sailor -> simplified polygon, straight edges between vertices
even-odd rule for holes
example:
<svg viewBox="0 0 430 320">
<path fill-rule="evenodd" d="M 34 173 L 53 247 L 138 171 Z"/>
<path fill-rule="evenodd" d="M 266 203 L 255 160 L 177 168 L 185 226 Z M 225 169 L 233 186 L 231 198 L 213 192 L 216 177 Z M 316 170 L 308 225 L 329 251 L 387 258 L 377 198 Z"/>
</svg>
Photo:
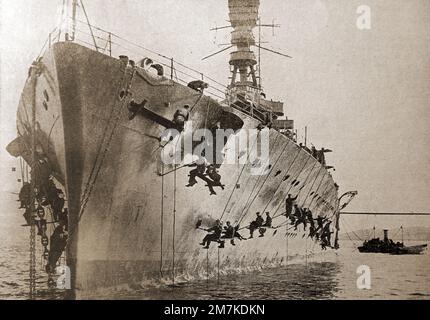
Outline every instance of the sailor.
<svg viewBox="0 0 430 320">
<path fill-rule="evenodd" d="M 322 149 L 318 151 L 318 159 L 320 163 L 324 166 L 326 166 L 325 153 L 333 152 L 332 150 L 323 148 Z"/>
<path fill-rule="evenodd" d="M 187 187 L 191 187 L 198 183 L 197 182 L 196 177 L 198 176 L 202 177 L 204 175 L 207 165 L 207 161 L 204 157 L 200 157 L 197 161 L 189 165 L 189 167 L 196 167 L 196 168 L 190 171 L 188 185 L 185 186 Z"/>
<path fill-rule="evenodd" d="M 173 117 L 173 123 L 175 124 L 175 128 L 180 132 L 182 132 L 184 130 L 186 121 L 190 120 L 189 119 L 190 106 L 189 105 L 185 105 L 182 107 L 177 109 Z"/>
<path fill-rule="evenodd" d="M 231 224 L 230 221 L 227 221 L 223 233 L 224 233 L 221 237 L 221 239 L 230 239 L 230 243 L 234 246 L 235 245 L 234 241 L 235 229 Z M 224 248 L 225 241 L 221 241 L 219 248 Z"/>
<path fill-rule="evenodd" d="M 53 214 L 54 218 L 55 221 L 59 221 L 60 217 L 62 213 L 65 202 L 64 198 L 64 194 L 62 190 L 60 189 L 56 189 L 57 191 L 57 195 L 53 200 L 51 206 L 53 210 Z"/>
<path fill-rule="evenodd" d="M 210 232 L 212 233 L 207 234 L 204 238 L 201 244 L 202 245 L 204 246 L 204 249 L 209 249 L 209 246 L 211 242 L 218 242 L 220 239 L 222 231 L 222 223 L 219 221 L 221 220 L 216 220 L 214 226 L 204 231 Z"/>
<path fill-rule="evenodd" d="M 223 189 L 223 187 L 221 183 L 221 176 L 217 171 L 215 165 L 212 164 L 207 167 L 206 174 L 211 180 L 212 181 L 207 180 L 209 190 L 211 195 L 216 195 L 216 193 L 214 189 L 213 190 L 213 186 L 221 186 Z"/>
<path fill-rule="evenodd" d="M 267 231 L 266 227 L 271 228 L 272 224 L 272 218 L 270 216 L 269 212 L 266 212 L 266 219 L 263 225 L 259 229 L 259 233 L 260 233 L 259 237 L 264 237 L 265 232 Z"/>
<path fill-rule="evenodd" d="M 68 231 L 68 210 L 67 208 L 63 208 L 65 209 L 63 210 L 61 216 L 60 214 L 59 222 L 64 224 L 64 227 L 65 231 Z"/>
<path fill-rule="evenodd" d="M 49 204 L 52 206 L 55 201 L 58 197 L 59 188 L 58 190 L 52 178 L 52 176 L 50 176 L 48 180 L 46 182 L 46 198 Z"/>
<path fill-rule="evenodd" d="M 19 193 L 19 197 L 20 205 L 19 209 L 26 208 L 30 206 L 31 198 L 31 184 L 27 182 L 25 182 Z"/>
<path fill-rule="evenodd" d="M 310 224 L 310 230 L 309 237 L 313 238 L 315 236 L 316 230 L 315 224 L 312 213 L 308 208 L 304 208 L 303 211 L 304 218 L 305 222 L 305 231 L 307 222 Z"/>
<path fill-rule="evenodd" d="M 239 230 L 240 226 L 238 225 L 237 224 L 234 228 L 234 237 L 239 239 L 240 241 L 245 240 L 247 239 L 245 238 L 244 237 L 240 235 Z"/>
<path fill-rule="evenodd" d="M 272 218 L 270 217 L 270 213 L 268 212 L 266 212 L 266 220 L 264 224 L 262 225 L 265 227 L 271 228 L 272 226 Z"/>
<path fill-rule="evenodd" d="M 308 237 L 310 237 L 312 239 L 317 236 L 317 231 L 315 227 L 315 224 L 311 224 L 309 229 L 309 233 Z"/>
<path fill-rule="evenodd" d="M 188 83 L 188 87 L 201 93 L 204 93 L 202 92 L 210 86 L 202 80 L 197 80 L 195 81 L 190 81 L 192 82 Z"/>
<path fill-rule="evenodd" d="M 47 222 L 45 218 L 45 212 L 43 208 L 44 207 L 39 206 L 36 210 L 35 224 L 36 224 L 38 230 L 37 235 L 41 236 L 44 235 L 47 229 Z"/>
<path fill-rule="evenodd" d="M 323 229 L 324 218 L 322 216 L 318 216 L 316 220 L 317 220 L 317 230 Z"/>
<path fill-rule="evenodd" d="M 289 217 L 290 221 L 290 225 L 294 226 L 299 218 L 301 214 L 301 211 L 297 204 L 294 204 L 293 208 L 292 213 L 290 213 Z"/>
<path fill-rule="evenodd" d="M 31 220 L 33 220 L 32 215 L 32 211 L 30 207 L 27 207 L 23 215 L 23 216 L 25 219 L 27 225 L 32 225 L 33 221 Z"/>
<path fill-rule="evenodd" d="M 56 265 L 64 250 L 66 246 L 68 235 L 66 230 L 65 232 L 65 226 L 64 221 L 60 221 L 59 225 L 55 229 L 53 233 L 50 238 L 50 247 L 48 259 L 48 263 L 46 267 L 47 273 L 51 273 L 55 272 Z"/>
<path fill-rule="evenodd" d="M 312 146 L 311 148 L 311 152 L 312 156 L 316 159 L 318 159 L 318 152 L 316 148 L 314 147 L 316 146 Z"/>
<path fill-rule="evenodd" d="M 34 182 L 37 189 L 40 190 L 39 197 L 47 197 L 48 191 L 50 187 L 51 182 L 51 176 L 50 176 L 52 171 L 48 159 L 44 157 L 36 161 L 31 173 L 31 178 Z"/>
<path fill-rule="evenodd" d="M 253 234 L 255 230 L 260 228 L 263 224 L 264 223 L 264 219 L 261 216 L 261 214 L 262 213 L 258 212 L 255 214 L 257 215 L 256 220 L 251 222 L 249 227 L 250 233 L 250 237 L 248 238 L 253 238 Z"/>
<path fill-rule="evenodd" d="M 301 210 L 296 204 L 295 207 L 295 211 L 296 219 L 294 226 L 295 230 L 297 230 L 298 226 L 301 224 L 305 225 L 304 226 L 304 230 L 306 230 L 307 223 L 306 218 L 306 213 L 305 211 L 306 209 Z"/>
<path fill-rule="evenodd" d="M 325 246 L 330 246 L 331 244 L 331 234 L 333 233 L 330 229 L 331 221 L 328 221 L 324 226 L 322 230 L 321 237 L 321 239 Z"/>
<path fill-rule="evenodd" d="M 298 196 L 297 196 L 293 198 L 291 194 L 288 194 L 288 196 L 286 200 L 286 216 L 291 219 L 293 207 L 295 199 L 296 201 Z"/>
</svg>

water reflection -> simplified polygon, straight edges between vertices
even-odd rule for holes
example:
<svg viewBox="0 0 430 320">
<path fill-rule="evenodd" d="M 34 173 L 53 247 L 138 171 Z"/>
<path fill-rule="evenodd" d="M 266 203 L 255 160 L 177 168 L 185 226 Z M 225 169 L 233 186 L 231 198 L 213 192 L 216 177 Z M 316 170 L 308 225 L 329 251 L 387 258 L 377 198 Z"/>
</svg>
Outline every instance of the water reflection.
<svg viewBox="0 0 430 320">
<path fill-rule="evenodd" d="M 325 262 L 321 263 L 297 264 L 275 269 L 269 269 L 256 273 L 221 277 L 219 283 L 215 278 L 208 281 L 197 281 L 160 289 L 148 290 L 143 290 L 132 295 L 125 294 L 122 298 L 139 299 L 188 299 L 192 300 L 207 299 L 238 299 L 242 300 L 255 299 L 271 299 L 275 300 L 298 299 L 331 299 L 335 297 L 338 290 L 338 281 L 336 277 L 340 270 L 340 264 L 331 262 Z"/>
</svg>

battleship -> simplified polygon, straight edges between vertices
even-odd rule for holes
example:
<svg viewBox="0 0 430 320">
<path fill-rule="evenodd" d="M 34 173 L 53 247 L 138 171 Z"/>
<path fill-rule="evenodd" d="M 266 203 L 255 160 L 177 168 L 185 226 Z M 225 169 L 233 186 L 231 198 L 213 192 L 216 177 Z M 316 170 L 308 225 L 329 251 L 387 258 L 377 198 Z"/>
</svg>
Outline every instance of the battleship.
<svg viewBox="0 0 430 320">
<path fill-rule="evenodd" d="M 324 160 L 324 150 L 310 150 L 304 145 L 298 144 L 294 135 L 294 122 L 285 115 L 283 102 L 267 99 L 261 84 L 258 56 L 252 49 L 264 49 L 254 36 L 254 29 L 262 26 L 259 17 L 259 0 L 228 0 L 231 33 L 230 80 L 226 86 L 171 58 L 90 24 L 83 1 L 73 1 L 64 13 L 68 29 L 57 28 L 50 34 L 40 55 L 31 66 L 20 100 L 17 113 L 17 137 L 8 147 L 9 154 L 22 159 L 22 168 L 28 168 L 30 178 L 23 174 L 23 181 L 31 192 L 29 204 L 25 205 L 33 250 L 39 225 L 33 221 L 50 214 L 67 214 L 67 222 L 63 223 L 54 217 L 40 233 L 48 272 L 61 263 L 67 265 L 71 273 L 71 297 L 78 299 L 98 297 L 112 289 L 144 287 L 159 283 L 170 284 L 197 279 L 211 278 L 236 272 L 244 272 L 302 261 L 311 255 L 323 255 L 337 247 L 339 204 L 338 188 Z M 231 130 L 220 148 L 224 161 L 217 163 L 214 158 L 203 154 L 204 159 L 219 177 L 217 182 L 201 171 L 190 184 L 194 158 L 184 154 L 178 163 L 169 164 L 162 161 L 163 155 L 171 153 L 175 141 L 181 145 L 199 129 L 214 129 Z M 316 220 L 324 221 L 333 237 L 324 245 L 309 235 L 306 225 L 291 223 L 285 206 L 291 196 L 299 211 L 304 209 Z M 200 244 L 208 229 L 220 221 L 229 222 L 244 236 L 234 244 L 226 241 L 225 245 L 211 244 L 206 250 Z M 59 194 L 64 193 L 66 201 L 63 211 L 55 213 L 55 204 L 44 191 L 46 181 L 54 185 Z M 48 231 L 67 224 L 65 250 L 53 248 Z M 249 151 L 261 145 L 263 135 L 268 140 L 267 159 L 259 162 L 249 161 Z M 271 218 L 271 224 L 255 226 L 260 231 L 253 239 L 247 236 L 258 212 Z M 178 129 L 175 136 L 163 140 L 166 130 Z M 248 142 L 237 150 L 231 146 L 241 138 Z M 253 138 L 247 133 L 253 130 L 257 132 Z M 199 143 L 192 141 L 193 151 Z M 239 160 L 231 164 L 226 158 Z M 83 11 L 82 20 L 77 17 Z"/>
</svg>

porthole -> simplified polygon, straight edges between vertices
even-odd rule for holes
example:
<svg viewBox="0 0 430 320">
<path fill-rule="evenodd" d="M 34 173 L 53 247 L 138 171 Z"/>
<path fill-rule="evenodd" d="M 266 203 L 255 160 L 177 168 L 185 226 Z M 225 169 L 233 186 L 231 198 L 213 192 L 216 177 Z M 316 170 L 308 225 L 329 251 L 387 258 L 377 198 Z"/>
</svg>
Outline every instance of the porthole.
<svg viewBox="0 0 430 320">
<path fill-rule="evenodd" d="M 43 94 L 44 96 L 46 101 L 49 102 L 49 95 L 46 89 L 45 91 L 44 89 Z"/>
</svg>

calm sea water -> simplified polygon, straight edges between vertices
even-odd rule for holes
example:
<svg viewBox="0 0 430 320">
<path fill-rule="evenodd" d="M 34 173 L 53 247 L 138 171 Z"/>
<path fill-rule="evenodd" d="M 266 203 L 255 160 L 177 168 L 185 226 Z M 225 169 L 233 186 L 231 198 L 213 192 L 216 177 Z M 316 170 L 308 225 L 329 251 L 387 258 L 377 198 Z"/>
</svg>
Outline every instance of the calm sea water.
<svg viewBox="0 0 430 320">
<path fill-rule="evenodd" d="M 318 259 L 309 259 L 307 264 L 294 264 L 282 267 L 246 274 L 221 277 L 219 282 L 215 279 L 186 283 L 172 287 L 167 286 L 162 288 L 117 294 L 115 298 L 122 299 L 233 299 L 430 299 L 430 255 L 428 250 L 424 255 L 414 256 L 396 256 L 376 254 L 361 254 L 355 249 L 353 244 L 347 241 L 337 253 L 326 261 Z M 28 299 L 28 248 L 24 240 L 21 244 L 6 246 L 3 242 L 0 246 L 0 299 Z M 37 283 L 39 299 L 62 299 L 62 292 L 47 290 L 47 279 L 41 271 Z M 358 274 L 357 267 L 361 265 L 366 265 L 370 267 L 371 273 L 371 290 L 358 290 L 356 284 Z"/>
<path fill-rule="evenodd" d="M 428 249 L 423 255 L 409 255 L 399 256 L 379 254 L 361 254 L 355 249 L 359 242 L 342 241 L 340 250 L 326 256 L 308 259 L 308 263 L 298 264 L 246 274 L 221 277 L 218 284 L 217 279 L 186 283 L 173 287 L 165 287 L 151 290 L 131 291 L 121 294 L 116 293 L 115 297 L 121 299 L 274 299 L 430 299 L 430 253 Z M 21 226 L 23 222 L 22 213 L 16 212 L 17 203 L 9 196 L 2 198 L 4 206 L 0 213 L 0 299 L 28 299 L 29 229 Z M 47 285 L 47 277 L 43 272 L 39 272 L 37 283 L 38 299 L 63 299 L 63 292 L 48 290 Z M 362 265 L 368 265 L 371 271 L 371 290 L 358 290 L 356 284 L 358 276 L 356 268 Z M 38 267 L 42 270 L 42 262 L 39 258 Z"/>
</svg>

